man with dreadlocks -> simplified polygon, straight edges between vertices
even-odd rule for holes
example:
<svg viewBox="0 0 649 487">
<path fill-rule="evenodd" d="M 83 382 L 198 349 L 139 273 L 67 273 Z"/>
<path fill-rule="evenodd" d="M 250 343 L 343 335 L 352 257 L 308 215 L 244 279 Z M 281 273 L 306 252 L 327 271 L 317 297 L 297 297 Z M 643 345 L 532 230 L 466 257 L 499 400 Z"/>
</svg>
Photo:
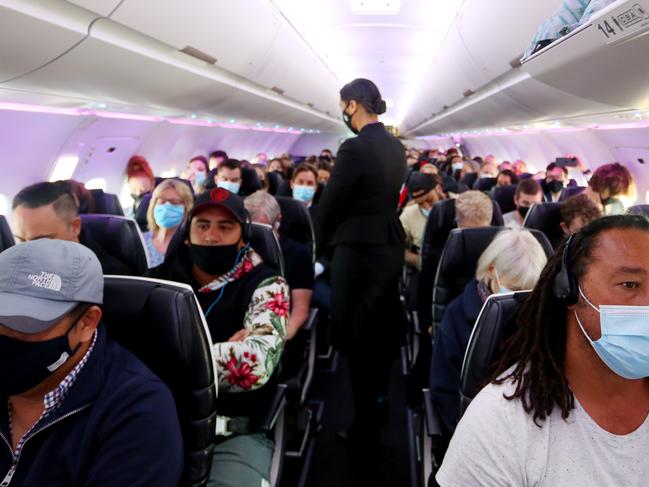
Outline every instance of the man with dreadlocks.
<svg viewBox="0 0 649 487">
<path fill-rule="evenodd" d="M 474 399 L 458 426 L 436 480 L 443 487 L 480 485 L 485 486 L 595 486 L 640 486 L 649 483 L 649 380 L 649 221 L 641 215 L 607 216 L 593 222 L 569 239 L 561 251 L 549 261 L 530 297 L 522 307 L 516 333 L 506 344 L 493 380 Z"/>
</svg>

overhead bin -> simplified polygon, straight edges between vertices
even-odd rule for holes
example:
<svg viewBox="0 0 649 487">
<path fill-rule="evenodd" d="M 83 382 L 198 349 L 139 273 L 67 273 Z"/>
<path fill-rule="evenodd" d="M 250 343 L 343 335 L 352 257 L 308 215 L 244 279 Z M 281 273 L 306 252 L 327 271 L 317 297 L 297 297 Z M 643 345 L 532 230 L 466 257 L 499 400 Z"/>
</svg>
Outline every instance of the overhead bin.
<svg viewBox="0 0 649 487">
<path fill-rule="evenodd" d="M 119 5 L 121 0 L 65 0 L 68 2 L 77 5 L 97 14 L 103 17 L 109 16 L 110 13 Z"/>
<path fill-rule="evenodd" d="M 622 108 L 649 109 L 649 66 L 648 60 L 649 45 L 649 0 L 620 0 L 597 13 L 584 25 L 535 54 L 523 62 L 523 69 L 536 79 L 559 90 L 589 100 Z"/>
<path fill-rule="evenodd" d="M 191 57 L 159 41 L 107 19 L 98 19 L 93 25 L 90 36 L 76 47 L 55 61 L 17 80 L 0 85 L 6 88 L 74 97 L 81 97 L 112 105 L 135 105 L 158 111 L 162 114 L 184 116 L 211 108 L 211 113 L 227 118 L 238 115 L 241 107 L 232 104 L 236 94 L 245 94 L 245 103 L 254 108 L 249 119 L 266 124 L 277 124 L 339 131 L 339 122 L 303 104 L 296 102 L 217 67 Z"/>
<path fill-rule="evenodd" d="M 70 3 L 53 0 L 0 0 L 0 72 L 0 82 L 16 78 L 42 66 L 68 51 L 85 38 L 92 22 L 100 16 Z"/>
<path fill-rule="evenodd" d="M 111 19 L 179 50 L 189 46 L 213 58 L 216 66 L 268 88 L 276 87 L 288 97 L 304 103 L 310 103 L 320 110 L 338 114 L 337 95 L 341 86 L 333 74 L 315 54 L 269 0 L 248 0 L 243 4 L 224 1 L 188 0 L 126 0 L 111 17 Z"/>
</svg>

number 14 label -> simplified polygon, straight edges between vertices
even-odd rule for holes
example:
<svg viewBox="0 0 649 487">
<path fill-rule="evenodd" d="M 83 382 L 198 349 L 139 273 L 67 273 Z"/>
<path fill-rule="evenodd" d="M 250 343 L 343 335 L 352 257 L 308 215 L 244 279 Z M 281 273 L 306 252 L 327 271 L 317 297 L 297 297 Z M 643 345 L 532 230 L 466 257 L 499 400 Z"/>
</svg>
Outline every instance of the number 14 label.
<svg viewBox="0 0 649 487">
<path fill-rule="evenodd" d="M 647 8 L 639 3 L 627 4 L 621 7 L 600 18 L 595 25 L 597 29 L 605 37 L 607 45 L 613 43 L 625 38 L 636 35 L 643 31 L 649 30 L 649 12 Z"/>
</svg>

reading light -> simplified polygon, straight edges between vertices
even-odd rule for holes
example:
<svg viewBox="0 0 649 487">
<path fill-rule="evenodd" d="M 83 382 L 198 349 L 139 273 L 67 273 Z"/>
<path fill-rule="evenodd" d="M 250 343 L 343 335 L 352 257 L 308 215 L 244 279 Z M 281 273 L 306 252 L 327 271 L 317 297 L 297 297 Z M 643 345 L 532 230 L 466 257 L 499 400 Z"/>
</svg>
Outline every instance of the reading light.
<svg viewBox="0 0 649 487">
<path fill-rule="evenodd" d="M 351 9 L 354 14 L 365 15 L 395 15 L 399 13 L 401 5 L 401 0 L 351 0 Z"/>
<path fill-rule="evenodd" d="M 51 182 L 62 180 L 66 180 L 71 178 L 77 165 L 79 160 L 78 156 L 74 155 L 66 155 L 58 158 L 50 175 L 49 180 Z"/>
</svg>

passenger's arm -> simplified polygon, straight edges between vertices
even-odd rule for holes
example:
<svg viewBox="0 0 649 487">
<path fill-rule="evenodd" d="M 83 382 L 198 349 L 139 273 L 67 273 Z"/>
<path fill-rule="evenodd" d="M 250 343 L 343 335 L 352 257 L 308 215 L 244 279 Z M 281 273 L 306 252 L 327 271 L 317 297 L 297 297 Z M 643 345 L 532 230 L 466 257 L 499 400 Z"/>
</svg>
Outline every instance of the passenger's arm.
<svg viewBox="0 0 649 487">
<path fill-rule="evenodd" d="M 288 340 L 292 339 L 306 322 L 309 316 L 311 298 L 313 293 L 312 289 L 293 289 L 291 292 L 291 310 L 288 322 Z"/>
<path fill-rule="evenodd" d="M 405 252 L 405 258 L 406 264 L 415 269 L 420 269 L 420 256 L 416 253 L 406 249 Z"/>
<path fill-rule="evenodd" d="M 284 343 L 287 338 L 287 325 L 290 307 L 290 299 L 288 286 L 282 277 L 273 277 L 262 282 L 254 292 L 244 319 L 244 328 L 248 333 L 239 341 L 230 341 L 213 345 L 219 381 L 220 391 L 237 392 L 253 390 L 262 387 L 272 375 L 281 357 Z"/>
<path fill-rule="evenodd" d="M 174 399 L 165 385 L 158 381 L 150 381 L 142 385 L 125 397 L 116 402 L 94 432 L 97 436 L 96 450 L 92 452 L 92 459 L 84 487 L 115 486 L 149 487 L 147 486 L 178 487 L 183 467 L 183 443 Z"/>
</svg>

